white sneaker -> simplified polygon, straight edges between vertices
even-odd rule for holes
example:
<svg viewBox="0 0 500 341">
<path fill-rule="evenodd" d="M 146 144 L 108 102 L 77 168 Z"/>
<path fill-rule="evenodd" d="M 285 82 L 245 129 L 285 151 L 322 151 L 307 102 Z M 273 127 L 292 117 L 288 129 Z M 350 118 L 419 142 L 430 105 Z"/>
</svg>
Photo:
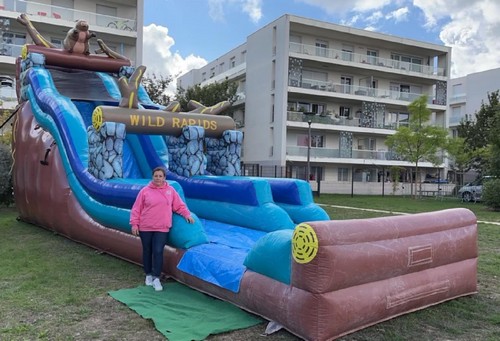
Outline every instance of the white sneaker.
<svg viewBox="0 0 500 341">
<path fill-rule="evenodd" d="M 145 285 L 148 286 L 152 286 L 153 284 L 153 279 L 152 275 L 146 275 L 145 281 Z"/>
<path fill-rule="evenodd" d="M 155 278 L 152 283 L 152 285 L 156 292 L 157 291 L 162 291 L 163 289 L 163 288 L 160 282 L 159 278 Z"/>
</svg>

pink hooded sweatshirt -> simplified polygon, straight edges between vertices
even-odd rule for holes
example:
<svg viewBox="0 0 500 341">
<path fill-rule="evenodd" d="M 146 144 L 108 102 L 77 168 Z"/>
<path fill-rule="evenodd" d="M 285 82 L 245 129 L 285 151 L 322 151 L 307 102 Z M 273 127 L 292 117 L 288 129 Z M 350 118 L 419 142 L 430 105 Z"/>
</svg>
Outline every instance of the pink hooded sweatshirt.
<svg viewBox="0 0 500 341">
<path fill-rule="evenodd" d="M 130 224 L 138 227 L 140 231 L 151 231 L 168 232 L 172 225 L 172 216 L 173 212 L 177 213 L 187 219 L 191 214 L 189 210 L 173 187 L 171 187 L 166 181 L 163 186 L 159 187 L 155 185 L 151 182 L 145 187 L 141 189 L 131 210 Z"/>
</svg>

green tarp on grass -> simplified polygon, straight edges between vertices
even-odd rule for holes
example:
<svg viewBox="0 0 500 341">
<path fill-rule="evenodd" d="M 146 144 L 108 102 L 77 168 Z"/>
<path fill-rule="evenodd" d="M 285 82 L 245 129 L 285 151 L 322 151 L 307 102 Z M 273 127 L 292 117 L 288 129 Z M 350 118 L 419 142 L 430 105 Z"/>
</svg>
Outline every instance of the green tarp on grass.
<svg viewBox="0 0 500 341">
<path fill-rule="evenodd" d="M 203 340 L 210 335 L 250 327 L 263 322 L 261 318 L 248 313 L 229 303 L 216 299 L 176 282 L 166 282 L 162 292 L 156 292 L 152 287 L 142 286 L 135 288 L 110 291 L 109 295 L 124 304 L 144 318 L 153 320 L 156 329 L 171 341 Z"/>
</svg>

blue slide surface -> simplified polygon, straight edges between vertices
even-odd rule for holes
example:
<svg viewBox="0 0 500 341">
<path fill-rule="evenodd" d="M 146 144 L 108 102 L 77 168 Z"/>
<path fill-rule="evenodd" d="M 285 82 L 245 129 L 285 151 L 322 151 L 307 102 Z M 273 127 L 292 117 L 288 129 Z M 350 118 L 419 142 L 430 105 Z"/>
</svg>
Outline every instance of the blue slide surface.
<svg viewBox="0 0 500 341">
<path fill-rule="evenodd" d="M 188 178 L 169 172 L 167 177 L 170 183 L 179 193 L 195 216 L 195 226 L 190 226 L 180 217 L 174 214 L 174 224 L 170 237 L 174 246 L 188 249 L 179 265 L 179 269 L 212 283 L 237 292 L 240 279 L 246 269 L 245 258 L 259 240 L 267 234 L 282 230 L 292 231 L 297 224 L 306 221 L 328 220 L 326 213 L 313 202 L 309 184 L 301 180 L 219 176 L 196 176 Z M 83 209 L 97 222 L 107 227 L 129 232 L 130 209 L 140 189 L 150 181 L 152 169 L 157 166 L 168 166 L 168 149 L 163 136 L 155 135 L 127 134 L 123 149 L 123 178 L 105 181 L 97 179 L 88 171 L 89 157 L 89 147 L 87 132 L 92 123 L 92 114 L 97 105 L 117 105 L 121 97 L 116 78 L 108 74 L 95 72 L 92 76 L 107 93 L 104 99 L 70 98 L 62 94 L 64 90 L 57 84 L 62 77 L 67 82 L 78 82 L 71 73 L 65 74 L 58 73 L 56 82 L 52 70 L 42 67 L 31 67 L 26 73 L 23 90 L 31 105 L 31 109 L 40 125 L 51 134 L 58 145 L 67 178 L 72 191 Z M 139 93 L 140 102 L 143 107 L 158 109 L 163 108 L 152 102 L 141 86 Z M 285 233 L 283 238 L 290 239 L 291 233 Z M 284 272 L 288 271 L 290 265 L 284 264 Z"/>
</svg>

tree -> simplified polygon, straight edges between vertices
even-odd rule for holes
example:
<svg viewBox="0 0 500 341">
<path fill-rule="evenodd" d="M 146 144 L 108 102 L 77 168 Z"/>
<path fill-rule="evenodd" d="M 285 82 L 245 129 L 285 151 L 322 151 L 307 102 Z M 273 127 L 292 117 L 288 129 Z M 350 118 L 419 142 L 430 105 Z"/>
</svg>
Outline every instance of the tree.
<svg viewBox="0 0 500 341">
<path fill-rule="evenodd" d="M 446 146 L 448 133 L 446 129 L 439 127 L 430 125 L 429 120 L 432 112 L 427 108 L 427 96 L 424 95 L 412 102 L 408 107 L 409 113 L 409 122 L 408 126 L 402 126 L 398 128 L 395 134 L 387 138 L 386 143 L 388 146 L 405 160 L 415 164 L 415 173 L 417 178 L 416 185 L 420 185 L 419 168 L 419 163 L 423 161 L 429 161 L 436 165 L 440 163 L 437 151 L 444 150 Z M 413 183 L 411 189 L 411 193 L 417 193 L 413 191 Z"/>
<path fill-rule="evenodd" d="M 463 185 L 463 174 L 469 170 L 471 162 L 472 162 L 473 156 L 469 149 L 466 148 L 465 139 L 460 137 L 449 139 L 446 148 L 450 161 L 450 169 L 454 171 L 456 174 L 460 174 L 459 181 L 459 185 Z"/>
<path fill-rule="evenodd" d="M 14 202 L 13 191 L 13 185 L 11 173 L 10 173 L 12 165 L 12 156 L 11 152 L 10 147 L 4 144 L 0 143 L 0 205 L 8 206 Z"/>
<path fill-rule="evenodd" d="M 149 96 L 152 101 L 161 105 L 167 105 L 171 101 L 171 97 L 167 94 L 168 87 L 173 80 L 172 76 L 163 77 L 162 75 L 158 76 L 154 73 L 150 76 L 144 76 L 142 79 L 142 84 Z"/>
<path fill-rule="evenodd" d="M 493 119 L 492 120 L 492 124 L 490 128 L 489 139 L 489 150 L 488 175 L 492 175 L 498 177 L 500 180 L 500 111 L 497 111 Z"/>
<path fill-rule="evenodd" d="M 475 113 L 475 120 L 463 120 L 458 127 L 458 136 L 463 138 L 465 148 L 470 154 L 472 159 L 469 166 L 469 169 L 475 169 L 480 175 L 484 175 L 491 168 L 489 164 L 491 160 L 489 144 L 492 137 L 491 130 L 499 119 L 498 115 L 500 99 L 498 90 L 488 94 L 488 104 L 482 103 L 479 111 Z"/>
<path fill-rule="evenodd" d="M 10 145 L 11 143 L 12 131 L 11 126 L 9 122 L 7 122 L 10 118 L 10 122 L 13 122 L 12 113 L 8 110 L 4 110 L 0 115 L 0 144 Z"/>
<path fill-rule="evenodd" d="M 238 87 L 237 83 L 226 80 L 219 83 L 215 82 L 205 86 L 196 85 L 187 89 L 179 88 L 177 90 L 176 99 L 180 104 L 183 111 L 188 111 L 187 104 L 191 99 L 199 102 L 208 107 L 219 103 L 223 101 L 229 101 L 232 105 L 238 98 L 236 93 Z"/>
</svg>

